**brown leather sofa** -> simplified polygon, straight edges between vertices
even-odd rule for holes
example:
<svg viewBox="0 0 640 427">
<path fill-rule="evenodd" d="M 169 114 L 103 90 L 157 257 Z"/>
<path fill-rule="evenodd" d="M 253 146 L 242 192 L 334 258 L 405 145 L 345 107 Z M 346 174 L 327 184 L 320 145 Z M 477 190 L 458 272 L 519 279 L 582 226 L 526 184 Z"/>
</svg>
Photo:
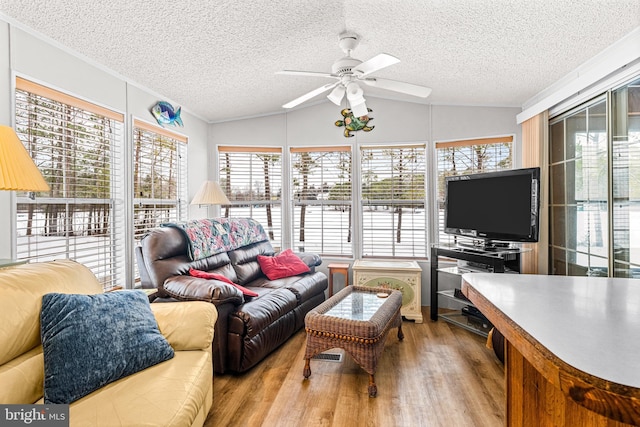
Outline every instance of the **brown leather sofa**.
<svg viewBox="0 0 640 427">
<path fill-rule="evenodd" d="M 198 300 L 212 302 L 218 311 L 213 348 L 214 371 L 218 373 L 246 371 L 255 365 L 299 330 L 304 324 L 305 314 L 324 301 L 328 280 L 324 273 L 315 271 L 315 267 L 322 263 L 318 255 L 307 253 L 296 254 L 311 268 L 309 273 L 270 281 L 263 273 L 257 260 L 258 255 L 272 256 L 275 252 L 268 239 L 252 242 L 233 250 L 218 253 L 199 260 L 191 260 L 189 254 L 189 239 L 181 230 L 171 227 L 162 227 L 153 230 L 146 235 L 137 249 L 137 259 L 143 286 L 158 288 L 158 303 L 168 298 L 181 301 Z M 237 288 L 220 280 L 209 280 L 191 276 L 188 272 L 192 269 L 224 275 L 228 279 L 258 294 L 256 297 L 247 297 Z"/>
</svg>

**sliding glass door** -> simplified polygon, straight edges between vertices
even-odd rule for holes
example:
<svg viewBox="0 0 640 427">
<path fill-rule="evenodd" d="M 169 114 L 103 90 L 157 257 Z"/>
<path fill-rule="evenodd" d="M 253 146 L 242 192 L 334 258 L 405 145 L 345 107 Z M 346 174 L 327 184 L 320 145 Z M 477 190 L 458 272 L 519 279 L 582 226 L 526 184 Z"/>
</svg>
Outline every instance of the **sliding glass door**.
<svg viewBox="0 0 640 427">
<path fill-rule="evenodd" d="M 640 78 L 628 85 L 613 91 L 611 96 L 612 170 L 612 221 L 614 276 L 619 277 L 635 277 L 640 278 Z"/>
<path fill-rule="evenodd" d="M 550 121 L 549 142 L 550 204 L 550 272 L 558 275 L 640 277 L 640 79 L 599 97 Z"/>
</svg>

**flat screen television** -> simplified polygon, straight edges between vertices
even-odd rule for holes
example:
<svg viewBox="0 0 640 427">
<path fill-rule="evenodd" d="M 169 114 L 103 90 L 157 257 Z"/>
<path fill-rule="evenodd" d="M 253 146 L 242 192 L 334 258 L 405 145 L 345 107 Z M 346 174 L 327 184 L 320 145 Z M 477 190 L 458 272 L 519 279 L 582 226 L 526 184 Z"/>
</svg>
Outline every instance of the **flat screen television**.
<svg viewBox="0 0 640 427">
<path fill-rule="evenodd" d="M 540 168 L 525 168 L 494 172 L 445 177 L 444 225 L 445 233 L 476 239 L 474 244 L 482 245 L 485 249 L 507 246 L 511 242 L 538 242 L 539 212 Z"/>
</svg>

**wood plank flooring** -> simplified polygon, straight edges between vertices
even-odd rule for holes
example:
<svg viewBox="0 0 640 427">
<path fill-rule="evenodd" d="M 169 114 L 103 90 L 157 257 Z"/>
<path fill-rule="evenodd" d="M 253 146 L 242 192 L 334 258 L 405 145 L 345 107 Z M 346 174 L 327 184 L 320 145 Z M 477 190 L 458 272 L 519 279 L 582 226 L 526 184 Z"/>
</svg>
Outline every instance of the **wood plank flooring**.
<svg viewBox="0 0 640 427">
<path fill-rule="evenodd" d="M 408 426 L 463 426 L 483 427 L 503 426 L 505 397 L 503 367 L 492 351 L 486 348 L 484 338 L 442 321 L 433 322 L 428 319 L 428 307 L 423 307 L 424 323 L 416 324 L 412 321 L 403 321 L 404 341 L 398 341 L 395 329 L 390 332 L 375 376 L 378 389 L 377 398 L 368 398 L 368 375 L 342 350 L 330 350 L 343 353 L 342 363 L 311 359 L 311 376 L 307 381 L 303 378 L 305 335 L 304 329 L 246 374 L 216 375 L 214 379 L 214 404 L 205 423 L 205 427 L 236 426 L 346 426 Z"/>
</svg>

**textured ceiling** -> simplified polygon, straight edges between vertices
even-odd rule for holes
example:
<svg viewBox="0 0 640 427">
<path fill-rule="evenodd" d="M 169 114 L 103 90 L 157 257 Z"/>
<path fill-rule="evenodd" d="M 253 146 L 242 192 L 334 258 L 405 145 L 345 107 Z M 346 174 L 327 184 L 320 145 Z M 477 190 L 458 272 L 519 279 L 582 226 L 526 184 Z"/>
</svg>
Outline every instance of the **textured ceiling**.
<svg viewBox="0 0 640 427">
<path fill-rule="evenodd" d="M 360 34 L 361 41 L 353 56 L 364 61 L 382 52 L 397 56 L 401 62 L 378 72 L 376 76 L 432 87 L 433 91 L 425 103 L 517 107 L 640 25 L 640 0 L 368 0 L 214 0 L 185 0 L 167 3 L 138 0 L 112 0 L 93 2 L 82 0 L 0 0 L 0 12 L 139 84 L 209 121 L 220 121 L 283 111 L 281 105 L 332 80 L 313 77 L 275 75 L 279 69 L 293 69 L 329 72 L 334 61 L 343 56 L 338 44 L 338 35 L 346 29 Z M 399 97 L 365 87 L 365 96 Z"/>
</svg>

